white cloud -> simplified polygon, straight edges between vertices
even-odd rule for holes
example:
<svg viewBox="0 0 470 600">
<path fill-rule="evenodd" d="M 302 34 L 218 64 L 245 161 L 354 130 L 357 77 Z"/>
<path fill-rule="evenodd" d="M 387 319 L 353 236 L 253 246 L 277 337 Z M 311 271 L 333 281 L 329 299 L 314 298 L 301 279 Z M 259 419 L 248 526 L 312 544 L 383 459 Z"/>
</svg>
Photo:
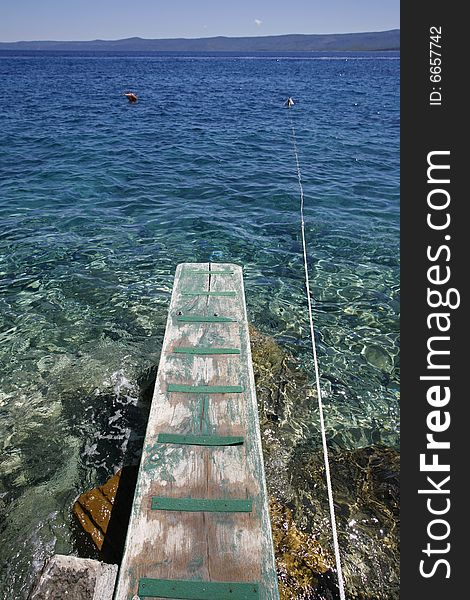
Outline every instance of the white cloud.
<svg viewBox="0 0 470 600">
<path fill-rule="evenodd" d="M 258 19 L 254 19 L 254 22 L 257 27 L 260 27 L 262 23 L 262 20 Z"/>
</svg>

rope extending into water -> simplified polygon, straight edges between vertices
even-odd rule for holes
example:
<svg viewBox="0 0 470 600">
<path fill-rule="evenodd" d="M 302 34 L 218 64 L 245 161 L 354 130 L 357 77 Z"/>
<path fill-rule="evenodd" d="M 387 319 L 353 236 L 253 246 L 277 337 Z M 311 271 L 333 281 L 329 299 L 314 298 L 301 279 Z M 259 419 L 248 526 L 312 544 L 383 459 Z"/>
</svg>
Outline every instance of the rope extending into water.
<svg viewBox="0 0 470 600">
<path fill-rule="evenodd" d="M 325 427 L 321 389 L 313 320 L 312 307 L 307 258 L 307 252 L 305 232 L 304 203 L 304 195 L 298 150 L 295 129 L 291 111 L 289 108 L 294 153 L 295 157 L 300 194 L 300 206 L 301 228 L 304 266 L 309 318 L 311 339 L 315 373 L 321 432 L 328 497 L 330 517 L 338 581 L 339 592 L 341 600 L 346 600 L 337 531 L 335 512 L 331 479 Z"/>
</svg>

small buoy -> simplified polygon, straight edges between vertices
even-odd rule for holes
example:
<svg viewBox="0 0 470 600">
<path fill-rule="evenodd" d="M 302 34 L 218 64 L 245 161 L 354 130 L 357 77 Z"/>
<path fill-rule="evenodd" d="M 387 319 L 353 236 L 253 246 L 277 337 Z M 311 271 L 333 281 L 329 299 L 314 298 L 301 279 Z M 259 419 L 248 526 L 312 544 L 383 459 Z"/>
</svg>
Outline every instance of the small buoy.
<svg viewBox="0 0 470 600">
<path fill-rule="evenodd" d="M 285 103 L 285 105 L 289 108 L 293 106 L 294 106 L 294 102 L 292 98 L 293 97 L 288 97 L 288 98 Z"/>
<path fill-rule="evenodd" d="M 134 103 L 138 101 L 137 95 L 131 92 L 126 92 L 128 93 L 124 93 L 124 97 L 125 95 L 128 99 L 130 103 Z"/>
</svg>

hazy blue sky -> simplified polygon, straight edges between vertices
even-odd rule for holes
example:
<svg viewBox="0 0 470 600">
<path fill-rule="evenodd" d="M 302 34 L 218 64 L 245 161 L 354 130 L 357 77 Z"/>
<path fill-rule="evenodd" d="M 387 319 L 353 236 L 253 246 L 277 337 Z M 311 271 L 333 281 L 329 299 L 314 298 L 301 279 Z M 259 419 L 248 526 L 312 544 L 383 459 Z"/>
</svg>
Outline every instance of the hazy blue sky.
<svg viewBox="0 0 470 600">
<path fill-rule="evenodd" d="M 135 36 L 148 38 L 234 36 L 271 35 L 290 33 L 337 33 L 387 30 L 399 27 L 399 0 L 161 0 L 0 0 L 0 41 L 37 40 L 51 39 L 64 40 L 116 39 Z"/>
</svg>

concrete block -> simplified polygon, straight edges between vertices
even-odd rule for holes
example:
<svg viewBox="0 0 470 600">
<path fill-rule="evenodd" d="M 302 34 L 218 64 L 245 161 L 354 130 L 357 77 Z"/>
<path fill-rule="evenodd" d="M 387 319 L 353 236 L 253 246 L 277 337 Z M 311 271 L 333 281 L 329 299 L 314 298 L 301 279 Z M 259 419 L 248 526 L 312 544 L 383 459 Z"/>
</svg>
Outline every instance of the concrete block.
<svg viewBox="0 0 470 600">
<path fill-rule="evenodd" d="M 41 574 L 38 582 L 28 600 L 64 600 L 68 598 L 72 600 L 112 600 L 118 569 L 117 565 L 104 563 L 90 559 L 85 559 L 72 556 L 54 555 L 46 564 Z"/>
</svg>

